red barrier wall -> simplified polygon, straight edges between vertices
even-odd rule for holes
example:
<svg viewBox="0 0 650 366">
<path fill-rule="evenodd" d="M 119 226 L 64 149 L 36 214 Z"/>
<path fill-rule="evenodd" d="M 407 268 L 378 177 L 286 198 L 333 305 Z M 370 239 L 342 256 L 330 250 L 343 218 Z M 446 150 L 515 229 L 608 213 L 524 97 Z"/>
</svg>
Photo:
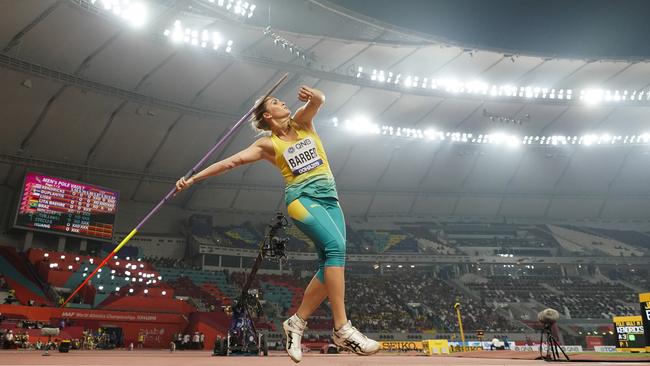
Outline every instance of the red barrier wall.
<svg viewBox="0 0 650 366">
<path fill-rule="evenodd" d="M 34 307 L 10 305 L 0 305 L 0 312 L 9 319 L 18 318 L 44 322 L 47 324 L 58 325 L 61 319 L 67 319 L 72 321 L 75 327 L 81 326 L 85 329 L 96 329 L 100 327 L 117 327 L 122 328 L 124 336 L 124 344 L 127 345 L 132 342 L 137 345 L 137 337 L 140 332 L 145 333 L 145 347 L 167 348 L 175 333 L 184 332 L 188 325 L 188 314 L 166 314 L 142 312 L 129 312 L 46 307 Z"/>
</svg>

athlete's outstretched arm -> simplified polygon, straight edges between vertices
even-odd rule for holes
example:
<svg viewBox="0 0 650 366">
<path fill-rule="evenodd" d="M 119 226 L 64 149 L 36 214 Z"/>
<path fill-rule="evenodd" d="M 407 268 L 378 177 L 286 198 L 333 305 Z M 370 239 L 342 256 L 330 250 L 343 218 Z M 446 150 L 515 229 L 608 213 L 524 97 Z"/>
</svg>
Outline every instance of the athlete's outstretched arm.
<svg viewBox="0 0 650 366">
<path fill-rule="evenodd" d="M 316 114 L 325 101 L 325 95 L 319 90 L 302 85 L 298 92 L 298 99 L 307 103 L 299 108 L 296 112 L 293 118 L 298 124 L 306 128 L 313 129 L 313 119 Z"/>
<path fill-rule="evenodd" d="M 264 159 L 269 159 L 268 154 L 264 146 L 269 143 L 267 136 L 259 139 L 245 149 L 227 158 L 213 164 L 189 178 L 181 177 L 176 183 L 176 187 L 177 193 L 186 189 L 195 183 L 203 180 L 209 177 L 219 175 L 231 170 L 237 167 Z"/>
</svg>

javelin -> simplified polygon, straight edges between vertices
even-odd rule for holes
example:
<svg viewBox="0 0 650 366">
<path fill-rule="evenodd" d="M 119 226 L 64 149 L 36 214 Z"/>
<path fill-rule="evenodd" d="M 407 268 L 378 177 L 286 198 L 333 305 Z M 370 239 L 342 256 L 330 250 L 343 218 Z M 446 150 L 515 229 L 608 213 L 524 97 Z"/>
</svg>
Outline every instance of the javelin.
<svg viewBox="0 0 650 366">
<path fill-rule="evenodd" d="M 62 304 L 61 307 L 64 307 L 97 272 L 115 255 L 161 207 L 166 202 L 171 198 L 176 191 L 175 185 L 154 208 L 148 212 L 144 218 L 140 222 L 113 250 L 73 292 Z M 185 176 L 185 178 L 191 178 L 210 156 L 228 140 L 241 125 L 244 121 L 246 121 L 259 105 L 255 105 L 219 140 Z M 271 95 L 288 76 L 288 72 L 280 80 L 279 79 L 260 101 L 260 103 L 264 103 L 267 97 Z"/>
</svg>

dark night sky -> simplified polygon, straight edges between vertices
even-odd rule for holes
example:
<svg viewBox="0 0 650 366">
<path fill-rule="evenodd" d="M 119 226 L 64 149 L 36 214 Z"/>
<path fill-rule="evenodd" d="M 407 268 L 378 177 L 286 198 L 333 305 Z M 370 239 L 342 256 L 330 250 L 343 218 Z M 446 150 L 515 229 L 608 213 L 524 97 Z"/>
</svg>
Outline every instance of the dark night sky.
<svg viewBox="0 0 650 366">
<path fill-rule="evenodd" d="M 418 0 L 329 0 L 334 3 L 373 18 L 402 27 L 446 38 L 459 43 L 533 53 L 571 57 L 594 58 L 626 58 L 637 57 L 650 58 L 650 0 Z"/>
</svg>

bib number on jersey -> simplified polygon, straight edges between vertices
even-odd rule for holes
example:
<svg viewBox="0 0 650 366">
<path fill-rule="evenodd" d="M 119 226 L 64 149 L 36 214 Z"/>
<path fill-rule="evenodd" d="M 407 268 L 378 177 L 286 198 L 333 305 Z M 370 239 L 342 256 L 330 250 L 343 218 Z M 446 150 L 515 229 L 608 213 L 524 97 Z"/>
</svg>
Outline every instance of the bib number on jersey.
<svg viewBox="0 0 650 366">
<path fill-rule="evenodd" d="M 310 136 L 297 142 L 290 146 L 284 151 L 283 156 L 288 165 L 292 171 L 293 174 L 297 176 L 308 172 L 323 164 L 323 160 L 318 154 L 315 141 Z"/>
</svg>

